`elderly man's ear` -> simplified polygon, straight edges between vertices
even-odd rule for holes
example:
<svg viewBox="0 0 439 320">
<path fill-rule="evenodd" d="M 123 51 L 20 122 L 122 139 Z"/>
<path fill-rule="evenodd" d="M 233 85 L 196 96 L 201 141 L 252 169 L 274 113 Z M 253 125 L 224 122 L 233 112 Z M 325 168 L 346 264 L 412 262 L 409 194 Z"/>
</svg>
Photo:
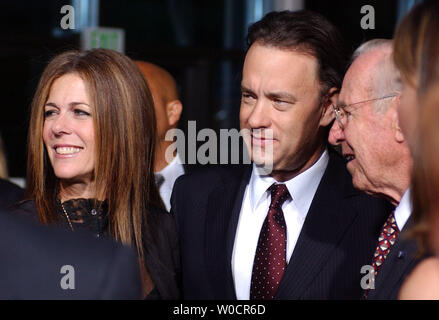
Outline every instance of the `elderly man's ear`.
<svg viewBox="0 0 439 320">
<path fill-rule="evenodd" d="M 180 100 L 175 100 L 168 102 L 166 106 L 166 110 L 168 119 L 168 123 L 170 127 L 176 127 L 181 116 L 182 110 L 182 104 Z"/>
<path fill-rule="evenodd" d="M 338 100 L 339 93 L 339 89 L 338 89 L 334 87 L 329 90 L 323 103 L 321 120 L 320 121 L 320 126 L 324 127 L 329 126 L 334 119 L 335 116 L 333 110 L 332 105 L 336 105 L 336 104 Z"/>
<path fill-rule="evenodd" d="M 406 141 L 403 133 L 401 129 L 399 124 L 399 120 L 397 110 L 396 108 L 392 108 L 391 110 L 392 114 L 392 130 L 394 134 L 395 140 L 399 143 L 403 143 Z"/>
<path fill-rule="evenodd" d="M 407 141 L 406 140 L 402 131 L 400 127 L 398 113 L 399 100 L 400 96 L 397 96 L 394 102 L 393 101 L 387 112 L 390 113 L 389 116 L 391 121 L 392 131 L 396 142 L 400 143 L 404 143 Z"/>
</svg>

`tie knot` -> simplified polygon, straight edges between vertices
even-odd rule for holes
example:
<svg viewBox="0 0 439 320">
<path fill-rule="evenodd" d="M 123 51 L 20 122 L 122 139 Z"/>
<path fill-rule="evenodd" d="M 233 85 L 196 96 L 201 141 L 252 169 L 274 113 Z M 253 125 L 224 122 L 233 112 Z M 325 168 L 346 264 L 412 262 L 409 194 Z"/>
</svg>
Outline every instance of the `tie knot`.
<svg viewBox="0 0 439 320">
<path fill-rule="evenodd" d="M 270 207 L 275 208 L 281 208 L 281 207 L 286 200 L 290 198 L 290 194 L 285 184 L 277 184 L 275 183 L 270 186 L 268 190 L 271 192 L 271 202 Z"/>
<path fill-rule="evenodd" d="M 155 181 L 158 189 L 160 189 L 160 188 L 164 181 L 164 177 L 163 175 L 159 173 L 155 173 L 154 176 L 155 174 Z"/>
</svg>

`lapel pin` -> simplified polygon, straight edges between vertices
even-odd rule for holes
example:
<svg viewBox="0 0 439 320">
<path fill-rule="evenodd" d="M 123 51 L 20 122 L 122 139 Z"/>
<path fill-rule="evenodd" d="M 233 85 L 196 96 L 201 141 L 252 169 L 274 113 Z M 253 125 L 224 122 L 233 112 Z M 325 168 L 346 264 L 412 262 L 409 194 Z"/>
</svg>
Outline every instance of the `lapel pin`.
<svg viewBox="0 0 439 320">
<path fill-rule="evenodd" d="M 399 251 L 397 256 L 400 260 L 401 259 L 405 257 L 405 251 Z"/>
</svg>

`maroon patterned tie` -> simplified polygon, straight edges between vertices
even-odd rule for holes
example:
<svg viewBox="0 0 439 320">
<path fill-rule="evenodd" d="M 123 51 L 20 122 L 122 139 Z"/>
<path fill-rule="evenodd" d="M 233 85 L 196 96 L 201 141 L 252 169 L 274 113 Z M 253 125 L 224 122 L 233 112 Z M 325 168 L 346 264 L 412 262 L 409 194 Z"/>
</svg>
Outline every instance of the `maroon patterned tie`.
<svg viewBox="0 0 439 320">
<path fill-rule="evenodd" d="M 378 239 L 378 244 L 375 251 L 373 258 L 372 265 L 374 269 L 375 279 L 380 269 L 396 240 L 399 231 L 394 215 L 394 210 L 386 221 L 383 227 L 380 235 Z M 367 298 L 369 292 L 369 288 L 364 292 L 363 299 Z"/>
<path fill-rule="evenodd" d="M 274 184 L 268 189 L 271 193 L 271 203 L 265 220 L 260 233 L 255 255 L 253 267 L 250 294 L 250 299 L 255 300 L 269 300 L 273 299 L 283 275 L 286 267 L 286 224 L 284 218 L 283 212 L 281 208 L 283 203 L 291 197 L 285 184 Z"/>
</svg>

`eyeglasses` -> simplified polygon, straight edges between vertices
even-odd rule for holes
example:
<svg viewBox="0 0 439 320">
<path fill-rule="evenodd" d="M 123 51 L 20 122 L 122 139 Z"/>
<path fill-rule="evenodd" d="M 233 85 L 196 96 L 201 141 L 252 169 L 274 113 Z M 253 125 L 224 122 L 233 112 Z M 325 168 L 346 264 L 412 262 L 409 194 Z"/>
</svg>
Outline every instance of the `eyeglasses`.
<svg viewBox="0 0 439 320">
<path fill-rule="evenodd" d="M 347 125 L 348 121 L 348 119 L 347 115 L 351 112 L 359 108 L 361 106 L 358 106 L 350 111 L 348 112 L 345 111 L 345 108 L 374 101 L 382 100 L 385 99 L 392 98 L 399 95 L 400 94 L 390 94 L 392 95 L 388 95 L 378 98 L 371 99 L 358 102 L 350 104 L 335 106 L 337 105 L 332 105 L 336 118 L 337 121 L 341 129 L 345 129 Z"/>
</svg>

